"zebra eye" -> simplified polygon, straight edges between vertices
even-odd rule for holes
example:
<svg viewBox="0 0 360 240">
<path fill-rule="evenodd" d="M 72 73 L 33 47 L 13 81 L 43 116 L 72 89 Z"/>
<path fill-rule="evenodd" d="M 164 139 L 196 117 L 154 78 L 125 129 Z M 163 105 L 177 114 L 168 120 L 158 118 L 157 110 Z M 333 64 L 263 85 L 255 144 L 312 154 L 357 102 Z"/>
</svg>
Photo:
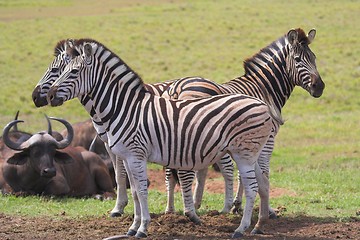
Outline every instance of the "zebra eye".
<svg viewBox="0 0 360 240">
<path fill-rule="evenodd" d="M 57 73 L 58 72 L 58 68 L 52 68 L 51 71 L 51 73 Z"/>
<path fill-rule="evenodd" d="M 73 74 L 77 74 L 79 70 L 77 69 L 72 69 L 71 72 Z"/>
<path fill-rule="evenodd" d="M 297 56 L 294 58 L 297 63 L 299 63 L 301 60 L 301 58 Z"/>
</svg>

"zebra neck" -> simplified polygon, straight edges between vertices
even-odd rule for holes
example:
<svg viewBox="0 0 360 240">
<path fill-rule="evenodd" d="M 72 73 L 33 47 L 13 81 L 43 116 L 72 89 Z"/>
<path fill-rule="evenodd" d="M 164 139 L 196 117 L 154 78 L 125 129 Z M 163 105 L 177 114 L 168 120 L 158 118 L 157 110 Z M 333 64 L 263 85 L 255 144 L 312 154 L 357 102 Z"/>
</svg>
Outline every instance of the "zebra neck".
<svg viewBox="0 0 360 240">
<path fill-rule="evenodd" d="M 130 111 L 137 106 L 139 101 L 142 100 L 138 96 L 146 92 L 144 85 L 140 77 L 125 64 L 120 60 L 119 62 L 113 61 L 107 61 L 109 62 L 116 63 L 109 66 L 105 67 L 104 74 L 97 74 L 97 76 L 101 76 L 97 80 L 93 89 L 89 96 L 90 96 L 92 102 L 92 106 L 89 113 L 93 116 L 96 115 L 106 127 L 116 118 L 122 115 L 126 115 Z M 84 106 L 88 111 L 88 104 Z"/>
<path fill-rule="evenodd" d="M 295 86 L 288 73 L 287 66 L 287 58 L 289 51 L 288 43 L 284 38 L 280 38 L 269 46 L 263 49 L 251 58 L 246 60 L 244 63 L 245 74 L 242 76 L 233 80 L 237 84 L 244 85 L 242 89 L 246 89 L 245 93 L 259 98 L 266 101 L 266 98 L 271 98 L 278 110 L 281 111 L 281 109 L 285 104 Z M 265 94 L 268 97 L 264 97 Z"/>
<path fill-rule="evenodd" d="M 260 67 L 262 68 L 257 68 L 257 70 L 253 72 L 249 72 L 243 76 L 237 79 L 237 81 L 240 81 L 247 85 L 251 88 L 258 88 L 254 92 L 255 97 L 257 97 L 265 101 L 266 99 L 265 94 L 269 98 L 271 98 L 276 107 L 281 111 L 282 108 L 285 104 L 294 88 L 294 85 L 289 81 L 288 74 L 284 71 L 279 72 L 277 68 L 275 71 L 266 67 Z"/>
</svg>

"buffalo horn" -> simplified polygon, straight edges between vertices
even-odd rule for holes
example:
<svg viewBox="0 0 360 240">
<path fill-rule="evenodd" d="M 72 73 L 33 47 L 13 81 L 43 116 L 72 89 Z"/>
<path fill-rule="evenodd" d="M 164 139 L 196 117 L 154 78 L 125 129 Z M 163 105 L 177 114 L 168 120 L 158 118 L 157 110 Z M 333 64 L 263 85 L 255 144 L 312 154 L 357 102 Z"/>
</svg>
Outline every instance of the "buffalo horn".
<svg viewBox="0 0 360 240">
<path fill-rule="evenodd" d="M 58 149 L 62 149 L 68 146 L 69 146 L 73 139 L 74 133 L 73 129 L 70 123 L 63 119 L 53 117 L 49 117 L 50 120 L 55 120 L 65 125 L 66 128 L 68 133 L 67 136 L 67 137 L 60 141 L 57 141 L 57 147 Z"/>
<path fill-rule="evenodd" d="M 46 118 L 48 125 L 48 131 L 47 131 L 49 135 L 53 136 L 52 135 L 52 128 L 51 123 L 49 117 L 45 114 L 44 114 Z"/>
<path fill-rule="evenodd" d="M 4 127 L 3 134 L 3 140 L 6 145 L 7 146 L 12 149 L 15 150 L 20 151 L 24 149 L 24 147 L 21 147 L 21 141 L 20 143 L 16 143 L 10 140 L 9 136 L 9 132 L 11 128 L 15 125 L 20 122 L 25 122 L 21 120 L 13 120 Z"/>
</svg>

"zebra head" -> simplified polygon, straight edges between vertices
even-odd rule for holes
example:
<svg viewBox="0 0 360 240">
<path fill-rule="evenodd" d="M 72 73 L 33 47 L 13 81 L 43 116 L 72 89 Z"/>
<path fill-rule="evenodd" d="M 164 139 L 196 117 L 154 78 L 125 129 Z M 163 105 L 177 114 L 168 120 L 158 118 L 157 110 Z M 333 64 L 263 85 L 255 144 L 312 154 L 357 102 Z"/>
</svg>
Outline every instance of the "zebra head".
<svg viewBox="0 0 360 240">
<path fill-rule="evenodd" d="M 71 57 L 72 57 L 71 61 L 67 64 L 57 80 L 52 84 L 47 94 L 47 99 L 49 103 L 53 106 L 58 106 L 62 105 L 66 101 L 72 99 L 76 97 L 82 97 L 86 95 L 91 89 L 91 82 L 85 82 L 83 78 L 87 75 L 92 75 L 87 73 L 92 60 L 93 50 L 91 44 L 83 42 L 77 42 L 72 51 Z M 81 53 L 77 56 L 76 55 L 77 53 Z"/>
<path fill-rule="evenodd" d="M 316 67 L 316 57 L 309 47 L 309 44 L 314 40 L 316 33 L 315 29 L 310 30 L 307 36 L 302 29 L 292 29 L 287 33 L 287 37 L 289 44 L 289 50 L 287 70 L 295 81 L 296 85 L 300 86 L 309 92 L 311 96 L 317 98 L 321 96 L 325 87 L 325 85 Z"/>
<path fill-rule="evenodd" d="M 63 40 L 59 41 L 55 47 L 54 54 L 55 58 L 49 66 L 47 70 L 43 76 L 34 89 L 32 94 L 32 98 L 34 103 L 36 107 L 40 107 L 44 106 L 48 104 L 47 98 L 47 94 L 50 88 L 53 83 L 60 75 L 63 71 L 65 67 L 70 61 L 75 52 L 70 53 L 70 49 L 73 49 L 73 45 L 75 40 L 71 39 L 66 39 L 68 40 Z"/>
</svg>

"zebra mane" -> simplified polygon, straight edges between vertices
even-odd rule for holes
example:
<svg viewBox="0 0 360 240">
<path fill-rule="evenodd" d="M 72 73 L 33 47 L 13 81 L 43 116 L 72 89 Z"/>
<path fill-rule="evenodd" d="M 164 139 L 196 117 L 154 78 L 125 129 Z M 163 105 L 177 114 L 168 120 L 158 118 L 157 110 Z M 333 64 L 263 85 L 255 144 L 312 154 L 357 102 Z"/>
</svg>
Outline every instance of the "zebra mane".
<svg viewBox="0 0 360 240">
<path fill-rule="evenodd" d="M 74 41 L 74 48 L 72 48 L 71 53 L 74 56 L 80 55 L 78 49 L 80 48 L 87 43 L 90 44 L 92 43 L 100 47 L 104 48 L 104 50 L 110 52 L 110 56 L 108 57 L 112 58 L 114 57 L 119 59 L 119 62 L 125 66 L 132 72 L 134 73 L 141 82 L 142 85 L 144 85 L 144 83 L 142 79 L 139 74 L 129 67 L 129 65 L 124 62 L 120 57 L 108 48 L 103 44 L 93 39 L 87 38 L 83 38 Z"/>
<path fill-rule="evenodd" d="M 297 28 L 296 30 L 298 34 L 298 40 L 300 44 L 310 44 L 310 42 L 307 35 L 306 34 L 301 28 Z"/>
<path fill-rule="evenodd" d="M 54 56 L 56 57 L 61 54 L 61 53 L 65 51 L 65 45 L 67 40 L 65 38 L 64 40 L 60 40 L 56 45 L 54 49 Z"/>
<path fill-rule="evenodd" d="M 288 44 L 287 35 L 286 33 L 285 35 L 276 40 L 270 44 L 266 47 L 263 48 L 257 53 L 251 57 L 246 59 L 243 64 L 244 69 L 246 74 L 248 75 L 251 64 L 256 63 L 257 65 L 261 63 L 262 62 L 267 62 L 268 58 L 273 56 L 274 54 L 274 49 L 276 53 L 277 52 L 282 50 L 280 49 L 284 47 Z M 300 28 L 298 28 L 294 30 L 296 30 L 298 34 L 298 43 L 306 45 L 310 43 L 310 42 L 307 36 L 304 31 Z"/>
</svg>

